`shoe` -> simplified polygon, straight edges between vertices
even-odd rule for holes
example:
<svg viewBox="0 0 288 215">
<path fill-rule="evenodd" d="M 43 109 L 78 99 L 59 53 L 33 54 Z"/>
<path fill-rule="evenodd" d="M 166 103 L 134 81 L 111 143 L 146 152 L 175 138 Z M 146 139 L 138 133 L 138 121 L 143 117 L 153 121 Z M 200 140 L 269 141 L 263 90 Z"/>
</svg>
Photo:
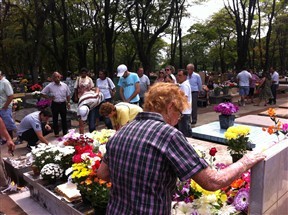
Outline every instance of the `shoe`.
<svg viewBox="0 0 288 215">
<path fill-rule="evenodd" d="M 22 144 L 22 140 L 18 137 L 17 138 L 14 142 L 15 146 L 16 145 Z"/>
<path fill-rule="evenodd" d="M 197 123 L 197 121 L 192 121 L 191 124 L 193 125 Z"/>
<path fill-rule="evenodd" d="M 58 138 L 60 135 L 58 134 L 53 135 Z"/>
</svg>

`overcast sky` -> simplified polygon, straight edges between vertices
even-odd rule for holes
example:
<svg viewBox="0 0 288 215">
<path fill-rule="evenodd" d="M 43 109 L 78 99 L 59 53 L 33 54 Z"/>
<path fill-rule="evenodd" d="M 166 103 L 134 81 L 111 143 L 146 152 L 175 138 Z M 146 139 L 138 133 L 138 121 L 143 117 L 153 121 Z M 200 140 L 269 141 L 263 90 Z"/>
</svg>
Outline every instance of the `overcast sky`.
<svg viewBox="0 0 288 215">
<path fill-rule="evenodd" d="M 210 17 L 212 15 L 217 12 L 222 8 L 224 7 L 224 5 L 223 0 L 210 0 L 206 3 L 201 4 L 203 5 L 194 5 L 189 8 L 188 11 L 190 13 L 190 17 L 186 18 L 183 18 L 182 22 L 182 26 L 183 34 L 185 35 L 187 31 L 194 23 L 204 21 Z"/>
</svg>

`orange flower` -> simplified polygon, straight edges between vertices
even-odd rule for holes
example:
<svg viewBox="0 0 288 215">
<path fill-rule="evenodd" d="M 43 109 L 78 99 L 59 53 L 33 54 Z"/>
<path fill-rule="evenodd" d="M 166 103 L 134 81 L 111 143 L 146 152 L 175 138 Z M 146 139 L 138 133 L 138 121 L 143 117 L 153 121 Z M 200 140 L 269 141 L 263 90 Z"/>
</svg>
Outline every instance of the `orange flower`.
<svg viewBox="0 0 288 215">
<path fill-rule="evenodd" d="M 106 185 L 107 188 L 111 188 L 112 184 L 111 182 L 108 182 Z"/>
<path fill-rule="evenodd" d="M 267 130 L 267 131 L 270 135 L 274 133 L 274 126 L 269 126 Z"/>
<path fill-rule="evenodd" d="M 232 182 L 231 187 L 235 188 L 239 188 L 241 185 L 242 187 L 242 185 L 245 181 L 241 179 L 236 179 L 236 180 Z"/>
<path fill-rule="evenodd" d="M 266 131 L 266 128 L 262 127 L 262 131 Z"/>
<path fill-rule="evenodd" d="M 268 111 L 268 115 L 271 117 L 276 117 L 276 113 L 274 108 L 269 108 Z"/>
<path fill-rule="evenodd" d="M 107 182 L 101 179 L 99 179 L 99 184 L 101 185 L 106 183 Z"/>
<path fill-rule="evenodd" d="M 86 185 L 90 185 L 92 182 L 93 181 L 89 178 L 88 177 L 85 181 Z"/>
</svg>

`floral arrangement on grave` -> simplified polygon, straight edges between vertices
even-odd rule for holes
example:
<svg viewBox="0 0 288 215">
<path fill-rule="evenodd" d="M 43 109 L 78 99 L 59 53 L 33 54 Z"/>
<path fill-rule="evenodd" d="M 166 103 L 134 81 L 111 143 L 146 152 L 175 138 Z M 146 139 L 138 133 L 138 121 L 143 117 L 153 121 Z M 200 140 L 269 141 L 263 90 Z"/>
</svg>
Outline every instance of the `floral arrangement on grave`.
<svg viewBox="0 0 288 215">
<path fill-rule="evenodd" d="M 280 133 L 281 133 L 286 136 L 288 135 L 288 123 L 282 123 L 279 118 L 277 118 L 275 109 L 273 108 L 269 108 L 268 110 L 268 114 L 270 118 L 273 122 L 274 124 L 268 127 L 263 127 L 262 130 L 268 132 L 270 135 L 275 134 L 277 135 L 278 141 L 279 143 L 279 137 Z"/>
<path fill-rule="evenodd" d="M 41 169 L 40 174 L 44 180 L 46 180 L 50 182 L 50 183 L 54 183 L 57 179 L 60 179 L 63 175 L 64 170 L 63 170 L 59 164 L 51 163 L 47 163 L 49 164 L 43 165 L 45 166 Z"/>
<path fill-rule="evenodd" d="M 40 100 L 41 96 L 41 94 L 42 86 L 37 83 L 33 85 L 30 87 L 30 90 L 32 93 L 33 98 Z"/>
<path fill-rule="evenodd" d="M 42 86 L 39 84 L 37 83 L 33 85 L 30 87 L 31 92 L 32 91 L 33 92 L 37 91 L 41 91 L 42 90 Z"/>
<path fill-rule="evenodd" d="M 31 153 L 29 153 L 26 155 L 30 160 L 32 164 L 33 167 L 38 169 L 40 172 L 43 178 L 48 179 L 49 179 L 49 176 L 54 176 L 46 172 L 50 169 L 51 165 L 49 165 L 44 169 L 47 169 L 42 171 L 42 170 L 46 164 L 54 164 L 51 166 L 55 167 L 55 165 L 59 165 L 59 166 L 62 170 L 63 171 L 70 167 L 72 164 L 72 158 L 75 152 L 75 151 L 74 147 L 70 146 L 62 146 L 49 144 L 47 145 L 43 143 L 39 143 L 36 147 L 32 147 Z M 55 172 L 54 177 L 55 175 L 59 175 Z M 52 177 L 51 180 L 55 178 L 53 177 Z M 63 175 L 59 176 L 60 177 Z"/>
<path fill-rule="evenodd" d="M 213 108 L 215 112 L 220 113 L 223 115 L 231 115 L 239 111 L 239 107 L 230 102 L 224 102 L 219 104 L 215 106 L 213 107 L 215 108 Z"/>
<path fill-rule="evenodd" d="M 228 147 L 227 148 L 231 155 L 233 159 L 233 161 L 236 161 L 240 159 L 247 151 L 247 145 L 249 141 L 249 137 L 248 136 L 250 133 L 250 127 L 242 125 L 237 125 L 239 126 L 233 126 L 228 128 L 226 132 L 225 131 L 224 136 L 226 139 Z"/>
<path fill-rule="evenodd" d="M 50 107 L 51 103 L 51 100 L 49 99 L 42 99 L 40 100 L 36 103 L 36 107 L 40 110 L 42 110 L 48 107 Z"/>
<path fill-rule="evenodd" d="M 213 90 L 215 96 L 219 96 L 222 90 L 222 88 L 219 84 L 218 86 L 215 86 Z"/>
<path fill-rule="evenodd" d="M 63 143 L 66 145 L 71 145 L 75 147 L 76 152 L 73 158 L 73 163 L 72 167 L 67 170 L 65 174 L 70 175 L 72 182 L 77 184 L 77 188 L 80 192 L 83 198 L 89 201 L 93 207 L 102 208 L 106 208 L 108 202 L 111 183 L 98 178 L 96 172 L 100 165 L 101 161 L 103 157 L 106 152 L 106 144 L 108 140 L 111 136 L 115 134 L 115 130 L 103 129 L 103 130 L 85 134 L 81 135 L 72 131 L 67 134 L 68 138 L 64 137 Z"/>
<path fill-rule="evenodd" d="M 12 109 L 13 111 L 17 111 L 21 109 L 23 107 L 21 105 L 23 101 L 22 100 L 21 98 L 16 98 L 12 100 Z"/>
<path fill-rule="evenodd" d="M 247 214 L 248 210 L 249 202 L 250 174 L 250 170 L 241 175 L 241 177 L 232 182 L 229 186 L 223 188 L 213 192 L 204 189 L 193 180 L 192 179 L 182 182 L 177 180 L 177 185 L 175 194 L 173 195 L 172 210 L 171 214 L 175 215 L 190 214 L 209 214 L 213 215 L 232 214 Z M 215 164 L 215 156 L 217 149 L 212 147 L 209 151 L 210 156 L 209 161 L 213 161 L 213 163 L 209 162 L 209 165 L 218 170 L 226 168 L 228 165 L 221 163 Z M 203 158 L 208 159 L 202 151 Z"/>
</svg>

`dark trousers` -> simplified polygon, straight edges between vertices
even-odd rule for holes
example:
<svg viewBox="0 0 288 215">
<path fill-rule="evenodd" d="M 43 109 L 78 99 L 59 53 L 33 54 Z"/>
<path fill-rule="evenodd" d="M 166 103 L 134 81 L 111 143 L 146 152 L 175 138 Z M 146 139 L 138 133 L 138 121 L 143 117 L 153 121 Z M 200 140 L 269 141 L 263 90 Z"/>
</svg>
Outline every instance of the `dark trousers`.
<svg viewBox="0 0 288 215">
<path fill-rule="evenodd" d="M 197 91 L 193 91 L 192 94 L 192 123 L 196 123 L 197 121 L 197 117 L 198 101 L 198 96 L 199 92 Z"/>
<path fill-rule="evenodd" d="M 179 122 L 178 123 L 178 130 L 182 132 L 183 133 L 185 137 L 192 137 L 192 131 L 190 123 L 190 114 L 183 114 L 183 115 Z"/>
<path fill-rule="evenodd" d="M 273 84 L 271 85 L 271 89 L 273 97 L 274 98 L 269 99 L 269 103 L 271 103 L 272 105 L 272 103 L 276 104 L 277 87 L 278 89 L 279 85 L 277 84 Z"/>
<path fill-rule="evenodd" d="M 106 102 L 110 102 L 111 103 L 113 102 L 112 99 L 107 99 L 104 101 L 99 105 L 94 108 L 95 109 L 90 110 L 88 117 L 89 131 L 90 133 L 97 129 L 95 124 L 98 117 L 99 121 L 104 121 L 105 124 L 108 129 L 113 129 L 112 123 L 109 117 L 100 116 L 99 110 L 101 105 Z"/>
<path fill-rule="evenodd" d="M 52 112 L 53 122 L 53 127 L 54 133 L 55 135 L 59 135 L 58 117 L 59 113 L 61 117 L 61 123 L 62 127 L 63 135 L 67 134 L 68 129 L 67 128 L 67 122 L 66 118 L 67 114 L 66 102 L 52 102 L 51 108 Z"/>
<path fill-rule="evenodd" d="M 36 146 L 36 144 L 39 139 L 37 135 L 33 129 L 34 128 L 32 128 L 28 130 L 24 132 L 23 132 L 21 136 L 19 136 L 20 140 L 23 141 L 23 140 L 27 141 L 29 146 Z M 45 136 L 51 132 L 49 130 L 48 132 L 45 128 L 45 124 L 43 124 L 45 123 L 41 124 L 43 137 L 44 136 Z"/>
</svg>

